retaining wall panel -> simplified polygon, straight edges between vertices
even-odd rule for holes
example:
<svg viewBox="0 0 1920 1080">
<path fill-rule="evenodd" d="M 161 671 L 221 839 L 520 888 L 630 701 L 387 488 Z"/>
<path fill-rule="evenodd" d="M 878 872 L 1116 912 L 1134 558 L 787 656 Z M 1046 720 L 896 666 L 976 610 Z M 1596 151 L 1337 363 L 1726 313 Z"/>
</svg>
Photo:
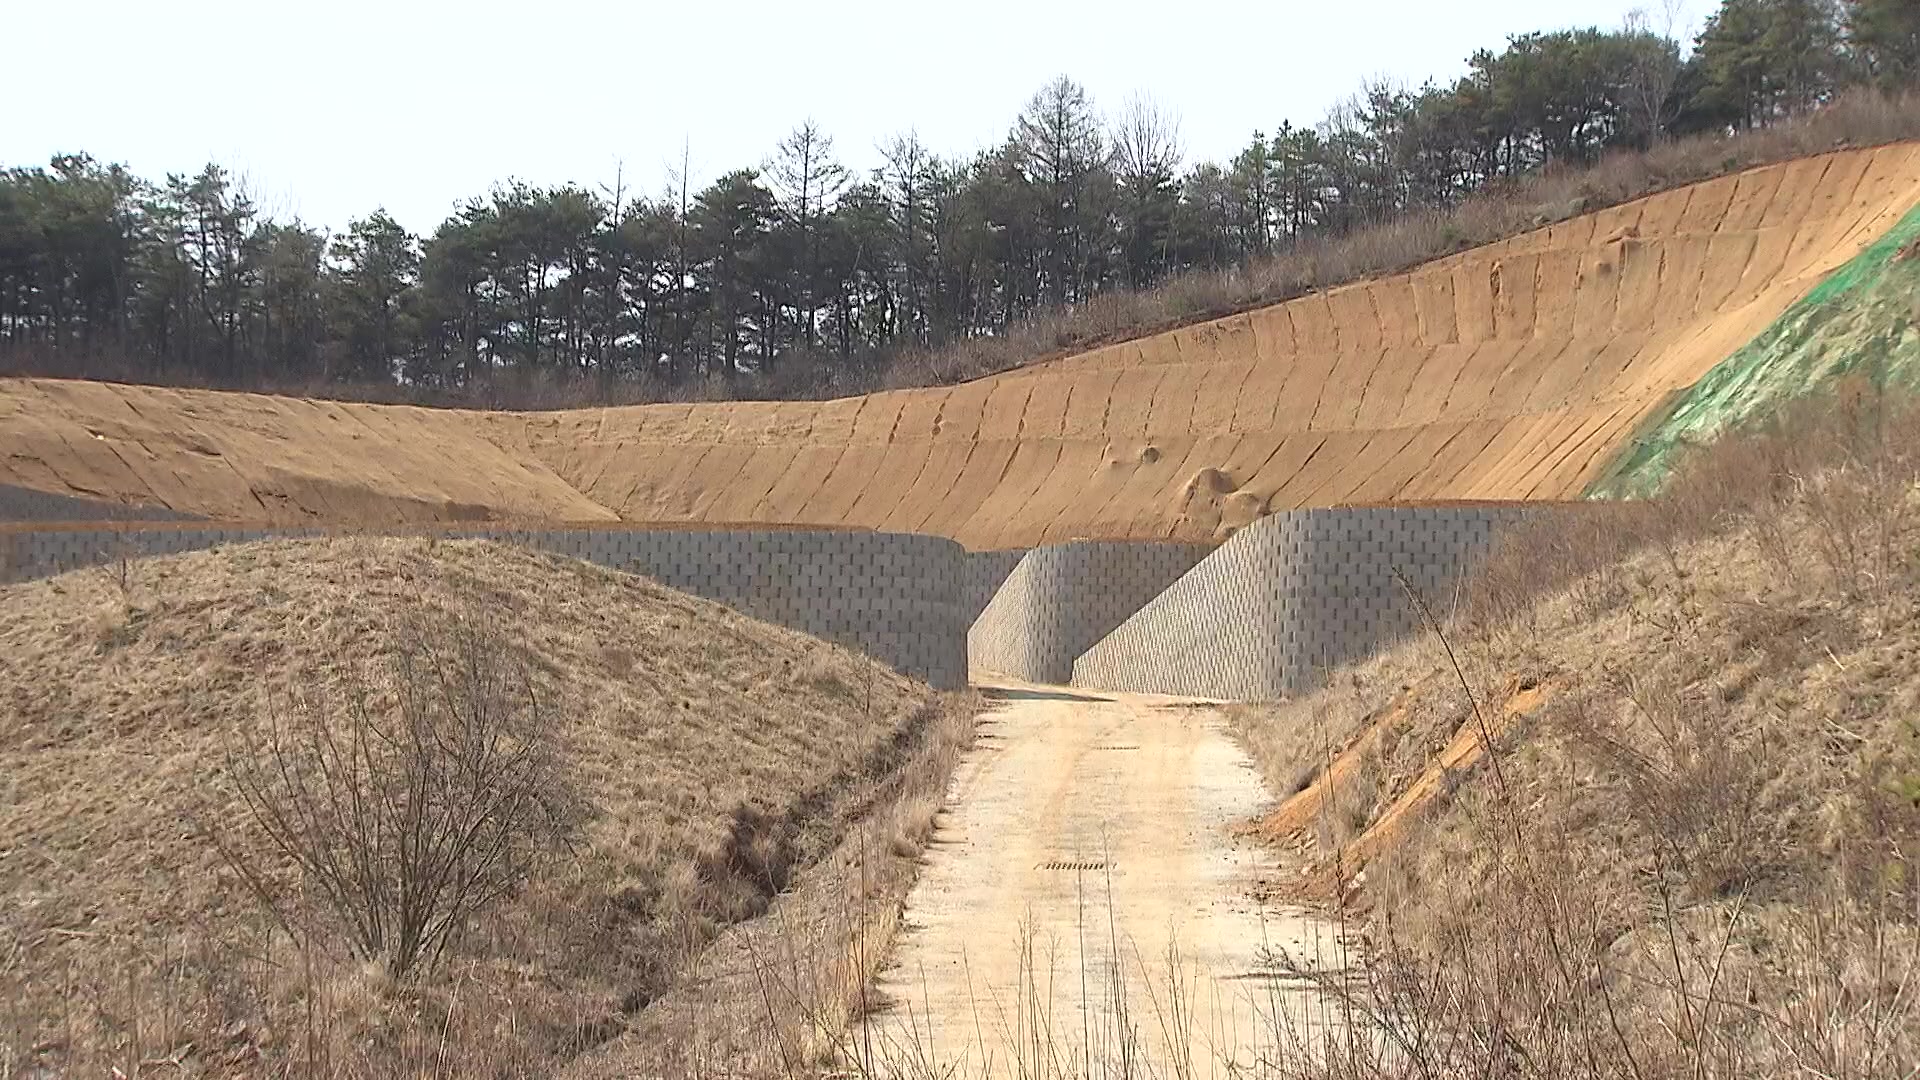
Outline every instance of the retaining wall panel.
<svg viewBox="0 0 1920 1080">
<path fill-rule="evenodd" d="M 157 505 L 133 504 L 52 494 L 9 484 L 0 484 L 0 522 L 30 522 L 69 523 L 99 521 L 184 521 L 201 520 L 194 515 L 180 513 Z"/>
<path fill-rule="evenodd" d="M 1204 558 L 1211 549 L 1210 545 L 1078 541 L 1035 548 L 1023 555 L 968 630 L 968 660 L 973 673 L 992 672 L 1041 683 L 1065 683 L 1071 678 L 1074 660 Z"/>
<path fill-rule="evenodd" d="M 1247 527 L 1073 662 L 1072 683 L 1080 686 L 1242 700 L 1279 698 L 1313 689 L 1329 669 L 1364 658 L 1420 629 L 1420 617 L 1395 576 L 1403 574 L 1436 612 L 1450 610 L 1453 588 L 1490 549 L 1498 531 L 1529 511 L 1519 506 L 1318 509 L 1277 513 Z"/>
<path fill-rule="evenodd" d="M 969 553 L 951 540 L 934 536 L 802 530 L 741 533 L 716 530 L 479 529 L 429 530 L 434 535 L 493 539 L 651 577 L 665 585 L 730 606 L 747 615 L 852 647 L 943 689 L 966 685 L 966 635 L 971 616 L 965 596 L 970 582 Z M 149 528 L 123 525 L 32 528 L 0 532 L 0 580 L 23 580 L 106 563 L 123 556 L 144 557 L 208 548 L 235 542 L 321 534 L 316 529 Z"/>
</svg>

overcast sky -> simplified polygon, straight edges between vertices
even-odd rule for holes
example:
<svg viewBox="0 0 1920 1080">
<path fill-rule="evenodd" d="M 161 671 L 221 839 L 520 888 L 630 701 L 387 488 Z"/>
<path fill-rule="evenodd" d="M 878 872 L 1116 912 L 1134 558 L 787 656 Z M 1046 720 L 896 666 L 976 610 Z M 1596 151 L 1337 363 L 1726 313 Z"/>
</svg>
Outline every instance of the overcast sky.
<svg viewBox="0 0 1920 1080">
<path fill-rule="evenodd" d="M 628 186 L 658 194 L 687 141 L 695 186 L 730 168 L 761 163 L 784 134 L 810 117 L 832 136 L 843 162 L 862 171 L 878 163 L 877 142 L 912 128 L 941 155 L 967 154 L 1002 139 L 1028 96 L 1057 73 L 1080 80 L 1108 115 L 1142 93 L 1179 115 L 1189 160 L 1230 158 L 1253 130 L 1313 121 L 1367 77 L 1454 78 L 1474 47 L 1498 47 L 1509 33 L 1579 25 L 1619 26 L 1628 10 L 1660 0 L 1410 0 L 1058 3 L 1047 0 L 951 0 L 937 5 L 867 0 L 718 0 L 682 3 L 550 0 L 512 2 L 113 0 L 0 0 L 0 42 L 10 103 L 0 115 L 0 165 L 42 165 L 52 153 L 83 150 L 155 179 L 216 160 L 244 177 L 265 211 L 334 229 L 382 204 L 408 228 L 427 233 L 460 201 L 512 176 L 537 184 L 609 185 L 622 162 Z"/>
</svg>

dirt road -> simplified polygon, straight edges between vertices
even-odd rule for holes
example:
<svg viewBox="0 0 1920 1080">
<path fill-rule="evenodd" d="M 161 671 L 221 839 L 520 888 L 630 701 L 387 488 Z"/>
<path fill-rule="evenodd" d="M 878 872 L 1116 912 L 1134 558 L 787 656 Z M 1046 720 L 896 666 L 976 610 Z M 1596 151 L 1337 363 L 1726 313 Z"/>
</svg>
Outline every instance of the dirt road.
<svg viewBox="0 0 1920 1080">
<path fill-rule="evenodd" d="M 879 987 L 885 1003 L 859 1041 L 879 1070 L 950 1076 L 1209 1075 L 1244 1066 L 1330 1019 L 1298 980 L 1279 977 L 1267 957 L 1280 949 L 1323 966 L 1339 953 L 1331 928 L 1294 912 L 1263 909 L 1251 898 L 1252 886 L 1271 856 L 1236 828 L 1267 807 L 1270 797 L 1214 708 L 1162 698 L 1009 685 L 990 690 L 999 706 L 983 718 L 979 746 L 957 775 L 920 880 L 908 900 L 904 933 Z"/>
</svg>

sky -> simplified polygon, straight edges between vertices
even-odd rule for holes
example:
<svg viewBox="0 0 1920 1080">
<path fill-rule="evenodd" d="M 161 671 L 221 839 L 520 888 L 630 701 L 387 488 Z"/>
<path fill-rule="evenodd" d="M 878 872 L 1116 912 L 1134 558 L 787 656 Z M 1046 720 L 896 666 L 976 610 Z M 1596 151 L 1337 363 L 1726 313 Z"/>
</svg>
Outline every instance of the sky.
<svg viewBox="0 0 1920 1080">
<path fill-rule="evenodd" d="M 209 0 L 0 0 L 0 53 L 8 69 L 11 105 L 0 114 L 0 166 L 43 165 L 52 154 L 84 151 L 153 179 L 218 162 L 243 179 L 263 211 L 334 230 L 380 206 L 413 231 L 428 233 L 461 202 L 510 177 L 541 186 L 569 182 L 663 194 L 685 148 L 695 189 L 728 169 L 764 163 L 781 137 L 809 118 L 834 139 L 839 159 L 860 173 L 880 163 L 879 143 L 910 129 L 941 156 L 964 156 L 1002 140 L 1032 92 L 1062 73 L 1080 81 L 1107 116 L 1141 95 L 1178 116 L 1188 161 L 1231 158 L 1254 130 L 1314 121 L 1367 78 L 1453 79 L 1476 47 L 1500 47 L 1510 33 L 1585 25 L 1618 28 L 1631 8 L 1652 7 L 1656 27 L 1667 19 L 1661 0 L 1411 0 L 1055 3 L 1047 0 L 953 0 L 940 4 L 840 0 L 724 0 L 670 4 L 613 0 L 224 2 Z M 1676 31 L 1687 34 L 1699 14 L 1682 6 Z"/>
</svg>

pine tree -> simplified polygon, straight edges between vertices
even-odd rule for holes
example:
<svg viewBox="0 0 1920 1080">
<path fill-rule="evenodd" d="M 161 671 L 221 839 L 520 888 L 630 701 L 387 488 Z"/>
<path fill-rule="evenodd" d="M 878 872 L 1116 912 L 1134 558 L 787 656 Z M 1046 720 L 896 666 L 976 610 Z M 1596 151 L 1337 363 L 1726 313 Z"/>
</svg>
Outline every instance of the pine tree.
<svg viewBox="0 0 1920 1080">
<path fill-rule="evenodd" d="M 1853 57 L 1868 78 L 1884 89 L 1897 90 L 1920 86 L 1920 4 L 1912 0 L 1847 0 L 1844 15 L 1846 38 Z"/>
<path fill-rule="evenodd" d="M 779 144 L 770 171 L 778 193 L 782 224 L 787 236 L 788 277 L 792 280 L 790 299 L 796 308 L 805 348 L 815 348 L 818 336 L 818 310 L 825 291 L 819 273 L 821 224 L 830 214 L 851 179 L 846 169 L 835 159 L 832 140 L 809 119 Z"/>
<path fill-rule="evenodd" d="M 408 308 L 408 297 L 419 281 L 421 257 L 418 241 L 381 209 L 350 224 L 346 233 L 334 239 L 329 247 L 328 306 L 334 336 L 344 353 L 343 372 L 355 378 L 385 380 L 407 373 L 413 314 Z"/>
<path fill-rule="evenodd" d="M 931 265 L 935 252 L 934 222 L 936 188 L 940 165 L 913 132 L 893 138 L 881 148 L 885 164 L 876 174 L 887 211 L 891 234 L 888 266 L 897 310 L 896 325 L 901 333 L 922 345 L 929 341 L 932 331 L 927 295 L 933 275 Z"/>
<path fill-rule="evenodd" d="M 1063 74 L 1034 94 L 1017 121 L 1012 144 L 1017 148 L 1021 172 L 1041 197 L 1046 237 L 1042 289 L 1054 302 L 1071 302 L 1084 296 L 1095 215 L 1092 210 L 1094 174 L 1105 167 L 1109 154 L 1097 115 L 1084 88 Z"/>
</svg>

